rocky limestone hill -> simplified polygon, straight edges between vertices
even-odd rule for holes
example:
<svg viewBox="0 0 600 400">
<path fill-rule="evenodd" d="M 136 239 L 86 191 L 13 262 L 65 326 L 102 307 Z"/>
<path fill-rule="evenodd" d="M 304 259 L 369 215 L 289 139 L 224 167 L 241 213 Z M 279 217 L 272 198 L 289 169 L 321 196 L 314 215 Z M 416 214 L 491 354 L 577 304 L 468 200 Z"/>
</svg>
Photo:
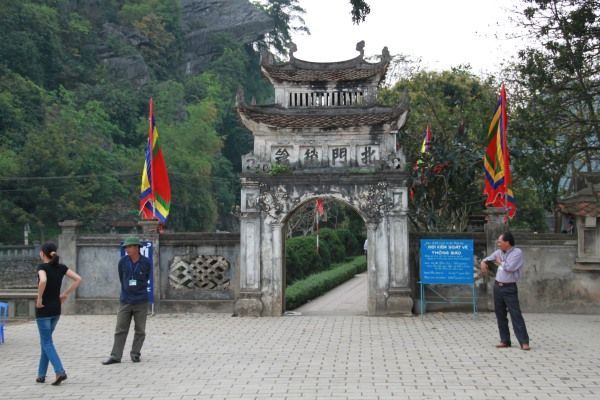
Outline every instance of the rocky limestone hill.
<svg viewBox="0 0 600 400">
<path fill-rule="evenodd" d="M 222 34 L 228 34 L 241 43 L 247 44 L 258 40 L 263 35 L 273 29 L 274 22 L 267 14 L 253 5 L 247 0 L 181 0 L 181 30 L 183 38 L 183 52 L 180 70 L 186 74 L 196 74 L 203 71 L 217 53 L 218 49 L 212 39 Z M 133 29 L 109 23 L 104 23 L 102 35 L 106 45 L 99 50 L 98 55 L 99 61 L 113 71 L 116 76 L 141 85 L 150 80 L 150 69 L 141 54 L 135 50 L 149 43 L 149 39 Z M 123 44 L 115 47 L 115 42 Z"/>
</svg>

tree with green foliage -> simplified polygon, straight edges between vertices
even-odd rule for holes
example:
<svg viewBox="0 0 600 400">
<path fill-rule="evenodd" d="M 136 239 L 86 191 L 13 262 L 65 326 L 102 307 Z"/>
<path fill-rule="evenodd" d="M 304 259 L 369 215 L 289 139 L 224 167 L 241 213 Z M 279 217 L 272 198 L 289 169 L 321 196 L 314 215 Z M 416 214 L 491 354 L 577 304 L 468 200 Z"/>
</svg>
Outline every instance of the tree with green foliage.
<svg viewBox="0 0 600 400">
<path fill-rule="evenodd" d="M 244 45 L 226 34 L 207 38 L 216 51 L 205 70 L 195 75 L 183 75 L 181 70 L 184 41 L 181 24 L 181 2 L 177 0 L 136 0 L 93 2 L 23 0 L 0 3 L 0 242 L 19 242 L 22 237 L 22 226 L 28 222 L 33 228 L 32 240 L 56 235 L 59 220 L 79 219 L 86 231 L 107 231 L 114 222 L 136 221 L 140 178 L 148 129 L 148 98 L 154 97 L 156 119 L 172 185 L 173 202 L 166 229 L 207 231 L 234 228 L 230 217 L 232 207 L 239 202 L 239 179 L 241 156 L 252 149 L 252 134 L 241 124 L 235 110 L 235 95 L 241 87 L 248 99 L 266 102 L 273 98 L 273 88 L 261 77 L 258 52 L 253 45 Z M 268 3 L 278 22 L 262 44 L 272 43 L 284 50 L 289 47 L 290 31 L 303 30 L 302 11 L 295 0 L 273 0 Z M 111 67 L 112 60 L 134 70 L 135 80 Z"/>
<path fill-rule="evenodd" d="M 365 21 L 367 16 L 371 11 L 370 7 L 366 1 L 362 0 L 350 0 L 352 8 L 351 14 L 353 23 L 358 24 Z"/>
<path fill-rule="evenodd" d="M 439 73 L 423 71 L 401 80 L 391 89 L 383 89 L 380 93 L 381 102 L 388 105 L 397 105 L 404 92 L 408 94 L 411 111 L 407 123 L 399 134 L 399 140 L 408 159 L 408 165 L 413 175 L 413 183 L 409 218 L 415 228 L 422 231 L 461 231 L 466 228 L 470 214 L 483 211 L 483 178 L 482 161 L 485 136 L 496 102 L 496 84 L 490 80 L 482 80 L 463 67 Z M 429 152 L 423 155 L 419 152 L 428 123 L 433 133 L 433 143 Z"/>
<path fill-rule="evenodd" d="M 520 23 L 527 33 L 529 46 L 519 51 L 519 59 L 511 66 L 512 100 L 514 110 L 510 128 L 512 137 L 520 144 L 511 148 L 515 170 L 523 176 L 524 186 L 535 187 L 539 197 L 539 204 L 545 211 L 557 213 L 557 201 L 564 193 L 566 176 L 576 170 L 590 171 L 600 164 L 600 122 L 598 118 L 600 103 L 600 2 L 592 0 L 523 0 Z"/>
<path fill-rule="evenodd" d="M 274 29 L 269 33 L 267 33 L 263 39 L 257 43 L 259 50 L 269 49 L 274 49 L 279 54 L 287 57 L 290 47 L 292 32 L 302 32 L 309 33 L 309 29 L 305 25 L 304 20 L 302 16 L 306 11 L 298 4 L 298 0 L 266 0 L 255 4 L 264 11 L 273 19 L 274 25 Z"/>
</svg>

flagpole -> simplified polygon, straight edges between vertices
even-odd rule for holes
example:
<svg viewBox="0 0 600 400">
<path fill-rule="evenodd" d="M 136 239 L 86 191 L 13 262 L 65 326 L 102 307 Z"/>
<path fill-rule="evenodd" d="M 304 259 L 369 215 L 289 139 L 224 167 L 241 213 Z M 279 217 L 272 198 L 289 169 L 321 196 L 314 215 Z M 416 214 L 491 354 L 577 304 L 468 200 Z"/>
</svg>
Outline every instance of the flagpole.
<svg viewBox="0 0 600 400">
<path fill-rule="evenodd" d="M 324 212 L 323 200 L 321 198 L 317 198 L 315 202 L 315 210 L 316 228 L 317 232 L 316 237 L 316 247 L 317 253 L 319 250 L 319 223 L 320 217 Z"/>
<path fill-rule="evenodd" d="M 155 193 L 154 179 L 153 160 L 154 141 L 153 138 L 153 100 L 150 96 L 149 111 L 149 141 L 150 153 L 149 170 L 151 175 L 150 179 L 151 193 L 151 197 L 153 212 L 153 217 L 156 218 L 155 201 L 156 196 Z"/>
<path fill-rule="evenodd" d="M 508 124 L 507 111 L 506 92 L 504 82 L 502 82 L 501 86 L 502 106 L 501 113 L 503 129 L 502 142 L 503 165 L 504 177 L 504 195 L 505 211 L 508 216 L 508 183 L 509 185 L 507 174 L 509 170 L 510 166 L 509 166 L 507 142 Z"/>
</svg>

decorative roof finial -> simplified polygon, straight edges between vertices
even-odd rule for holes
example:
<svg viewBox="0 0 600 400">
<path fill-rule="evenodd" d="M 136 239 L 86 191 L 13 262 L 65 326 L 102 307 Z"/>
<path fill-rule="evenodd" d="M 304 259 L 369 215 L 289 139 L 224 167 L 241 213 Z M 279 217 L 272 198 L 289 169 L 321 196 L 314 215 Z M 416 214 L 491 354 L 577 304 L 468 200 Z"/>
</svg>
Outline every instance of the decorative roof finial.
<svg viewBox="0 0 600 400">
<path fill-rule="evenodd" d="M 382 53 L 382 61 L 390 61 L 391 59 L 391 57 L 388 49 L 387 46 L 383 48 Z"/>
<path fill-rule="evenodd" d="M 289 56 L 290 60 L 293 59 L 294 59 L 294 54 L 297 50 L 297 47 L 295 43 L 294 42 L 290 42 L 289 47 Z"/>
<path fill-rule="evenodd" d="M 356 44 L 356 50 L 360 52 L 360 56 L 363 57 L 364 57 L 364 53 L 365 41 L 363 40 Z"/>
</svg>

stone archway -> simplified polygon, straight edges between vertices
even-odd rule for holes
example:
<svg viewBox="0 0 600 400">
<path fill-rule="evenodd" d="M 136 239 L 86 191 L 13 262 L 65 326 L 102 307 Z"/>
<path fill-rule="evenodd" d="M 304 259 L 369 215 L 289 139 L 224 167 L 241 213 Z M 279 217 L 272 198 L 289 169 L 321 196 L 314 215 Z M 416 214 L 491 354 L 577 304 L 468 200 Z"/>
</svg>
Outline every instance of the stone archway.
<svg viewBox="0 0 600 400">
<path fill-rule="evenodd" d="M 369 278 L 368 315 L 410 314 L 412 309 L 408 261 L 407 184 L 406 162 L 399 133 L 408 116 L 408 99 L 404 97 L 396 107 L 383 107 L 377 103 L 378 89 L 385 76 L 391 57 L 387 48 L 383 49 L 378 62 L 372 63 L 364 59 L 364 42 L 360 41 L 356 48 L 360 54 L 353 59 L 330 63 L 309 62 L 295 58 L 292 51 L 288 62 L 276 62 L 270 54 L 263 54 L 261 58 L 261 72 L 274 86 L 275 103 L 266 105 L 246 104 L 240 91 L 237 100 L 237 110 L 243 124 L 251 131 L 254 138 L 253 150 L 242 157 L 240 233 L 240 291 L 235 308 L 238 315 L 277 316 L 282 314 L 283 256 L 283 224 L 289 214 L 300 204 L 312 197 L 333 197 L 349 204 L 360 213 L 367 225 Z"/>
<path fill-rule="evenodd" d="M 316 197 L 330 197 L 346 203 L 356 210 L 366 223 L 368 243 L 368 315 L 411 315 L 412 303 L 409 286 L 408 247 L 407 192 L 402 174 L 378 174 L 331 176 L 304 176 L 292 175 L 288 176 L 244 178 L 242 182 L 242 192 L 240 262 L 240 296 L 236 303 L 236 313 L 240 315 L 263 316 L 280 316 L 283 312 L 283 290 L 285 283 L 283 279 L 283 227 L 286 220 L 299 205 Z"/>
</svg>

